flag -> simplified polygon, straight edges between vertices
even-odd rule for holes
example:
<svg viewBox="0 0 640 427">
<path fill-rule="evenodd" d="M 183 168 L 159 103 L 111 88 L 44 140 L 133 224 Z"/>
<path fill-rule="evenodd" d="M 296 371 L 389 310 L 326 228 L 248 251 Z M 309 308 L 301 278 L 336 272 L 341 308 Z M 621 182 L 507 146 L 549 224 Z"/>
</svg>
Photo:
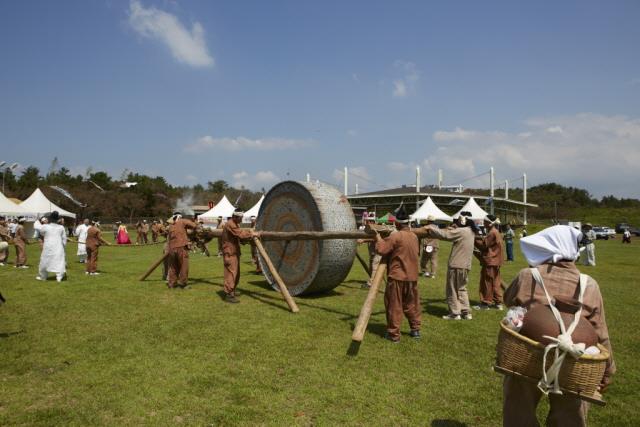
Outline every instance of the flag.
<svg viewBox="0 0 640 427">
<path fill-rule="evenodd" d="M 60 187 L 56 186 L 51 186 L 49 187 L 55 190 L 70 200 L 77 205 L 84 208 L 88 205 L 84 204 L 83 204 L 75 199 L 68 191 Z"/>
</svg>

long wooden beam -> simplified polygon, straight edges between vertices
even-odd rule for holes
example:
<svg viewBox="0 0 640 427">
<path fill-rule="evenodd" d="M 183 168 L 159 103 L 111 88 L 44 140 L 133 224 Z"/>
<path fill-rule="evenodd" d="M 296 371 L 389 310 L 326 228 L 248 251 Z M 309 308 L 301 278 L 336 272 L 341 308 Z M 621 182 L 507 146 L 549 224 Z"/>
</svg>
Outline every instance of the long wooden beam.
<svg viewBox="0 0 640 427">
<path fill-rule="evenodd" d="M 299 312 L 299 309 L 296 303 L 291 296 L 286 285 L 282 279 L 267 253 L 259 238 L 254 236 L 253 240 L 259 252 L 266 264 L 272 276 L 276 282 L 281 292 L 281 293 L 289 307 L 292 312 L 295 313 Z"/>
<path fill-rule="evenodd" d="M 366 298 L 359 315 L 352 336 L 352 340 L 358 342 L 362 341 L 370 318 L 380 285 L 387 269 L 387 260 L 383 257 L 376 271 L 374 276 Z"/>
<path fill-rule="evenodd" d="M 293 231 L 289 232 L 275 231 L 256 231 L 259 238 L 263 241 L 281 241 L 304 240 L 323 240 L 348 239 L 352 240 L 357 239 L 371 239 L 376 233 L 372 230 L 355 230 L 351 231 Z M 219 238 L 222 234 L 222 230 L 204 230 L 201 232 L 204 236 L 212 238 Z M 427 237 L 427 231 L 421 228 L 410 230 L 419 238 Z M 392 231 L 386 228 L 378 232 L 384 236 L 389 234 Z"/>
</svg>

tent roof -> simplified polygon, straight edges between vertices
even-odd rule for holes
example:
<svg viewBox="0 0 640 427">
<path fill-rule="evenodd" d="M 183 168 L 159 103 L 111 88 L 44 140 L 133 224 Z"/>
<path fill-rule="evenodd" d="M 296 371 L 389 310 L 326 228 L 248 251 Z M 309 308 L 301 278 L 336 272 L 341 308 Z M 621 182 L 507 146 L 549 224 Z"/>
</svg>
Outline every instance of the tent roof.
<svg viewBox="0 0 640 427">
<path fill-rule="evenodd" d="M 224 195 L 223 197 L 213 208 L 206 212 L 198 216 L 199 219 L 216 219 L 220 216 L 226 219 L 226 218 L 231 217 L 235 209 L 235 208 Z"/>
<path fill-rule="evenodd" d="M 434 216 L 436 220 L 445 221 L 453 221 L 452 217 L 448 215 L 438 208 L 432 200 L 429 196 L 419 209 L 410 216 L 410 220 L 418 220 L 416 221 L 425 220 L 430 215 Z"/>
<path fill-rule="evenodd" d="M 472 196 L 463 207 L 457 212 L 452 216 L 456 217 L 463 211 L 468 211 L 472 214 L 471 218 L 474 220 L 482 220 L 489 214 L 481 208 L 476 202 Z"/>
<path fill-rule="evenodd" d="M 24 211 L 33 215 L 39 215 L 51 212 L 56 210 L 62 216 L 76 218 L 76 214 L 63 209 L 56 205 L 47 198 L 41 190 L 38 187 L 29 197 L 20 204 Z"/>
<path fill-rule="evenodd" d="M 387 212 L 384 216 L 377 218 L 377 222 L 395 222 L 395 217 L 391 212 Z"/>
<path fill-rule="evenodd" d="M 25 209 L 20 205 L 15 203 L 8 198 L 0 192 L 0 214 L 5 215 L 9 215 L 14 216 L 26 214 Z"/>
<path fill-rule="evenodd" d="M 250 223 L 251 221 L 251 217 L 254 216 L 257 218 L 260 208 L 261 205 L 265 197 L 263 194 L 262 196 L 258 202 L 244 214 L 242 221 L 246 223 Z"/>
</svg>

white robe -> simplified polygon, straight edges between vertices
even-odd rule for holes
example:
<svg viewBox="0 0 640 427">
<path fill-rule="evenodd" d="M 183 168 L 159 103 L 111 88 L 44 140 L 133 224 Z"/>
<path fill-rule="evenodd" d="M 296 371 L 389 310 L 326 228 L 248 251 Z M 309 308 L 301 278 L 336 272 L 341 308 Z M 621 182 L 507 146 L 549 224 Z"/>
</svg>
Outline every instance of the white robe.
<svg viewBox="0 0 640 427">
<path fill-rule="evenodd" d="M 67 238 L 65 229 L 62 225 L 56 224 L 41 224 L 37 222 L 33 225 L 44 239 L 43 249 L 41 254 L 39 270 L 44 271 L 57 273 L 62 276 L 66 271 L 65 249 Z"/>
<path fill-rule="evenodd" d="M 89 227 L 84 224 L 80 224 L 76 229 L 74 233 L 78 240 L 78 247 L 77 254 L 78 256 L 87 255 L 86 248 L 86 242 L 87 234 Z"/>
</svg>

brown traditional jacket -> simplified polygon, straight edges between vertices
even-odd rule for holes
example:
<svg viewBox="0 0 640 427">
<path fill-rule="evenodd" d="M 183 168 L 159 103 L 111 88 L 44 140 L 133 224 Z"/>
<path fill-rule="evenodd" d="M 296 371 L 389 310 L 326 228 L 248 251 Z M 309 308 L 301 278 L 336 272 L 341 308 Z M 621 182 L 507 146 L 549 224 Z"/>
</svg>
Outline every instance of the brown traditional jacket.
<svg viewBox="0 0 640 427">
<path fill-rule="evenodd" d="M 493 226 L 484 238 L 475 240 L 475 246 L 481 251 L 482 263 L 487 266 L 500 266 L 504 263 L 503 244 L 502 239 L 497 227 Z"/>
<path fill-rule="evenodd" d="M 423 228 L 427 231 L 427 237 L 450 241 L 453 243 L 448 263 L 449 268 L 458 268 L 470 270 L 471 269 L 474 244 L 474 231 L 469 227 L 460 227 L 441 230 L 436 225 L 430 225 Z"/>
<path fill-rule="evenodd" d="M 23 225 L 19 224 L 16 228 L 15 235 L 13 241 L 15 245 L 23 246 L 26 245 L 26 240 L 27 242 L 26 236 Z"/>
<path fill-rule="evenodd" d="M 408 227 L 397 232 L 391 234 L 385 239 L 376 242 L 376 251 L 381 255 L 389 255 L 388 268 L 388 278 L 401 281 L 410 281 L 414 282 L 418 280 L 419 268 L 418 269 L 419 243 L 417 237 Z"/>
<path fill-rule="evenodd" d="M 94 226 L 90 226 L 87 231 L 86 246 L 88 248 L 94 250 L 100 246 L 104 244 L 109 244 L 101 237 L 101 233 L 100 229 Z"/>
<path fill-rule="evenodd" d="M 251 231 L 242 229 L 232 220 L 228 220 L 224 226 L 221 238 L 222 244 L 222 250 L 224 255 L 238 256 L 241 254 L 240 247 L 240 240 L 243 240 L 251 238 Z"/>
<path fill-rule="evenodd" d="M 548 293 L 552 296 L 561 296 L 578 299 L 580 273 L 573 261 L 562 261 L 554 264 L 543 264 L 537 267 Z M 614 374 L 616 369 L 611 350 L 611 346 L 605 316 L 603 301 L 598 284 L 593 278 L 589 277 L 583 299 L 582 317 L 586 318 L 594 327 L 598 336 L 599 343 L 608 348 L 611 354 L 604 376 L 610 376 Z M 547 299 L 542 288 L 536 283 L 528 267 L 520 271 L 518 275 L 512 282 L 505 292 L 504 301 L 507 306 L 521 306 L 529 310 L 539 304 L 548 305 Z"/>
<path fill-rule="evenodd" d="M 187 246 L 189 244 L 189 240 L 187 234 L 187 229 L 193 229 L 197 228 L 197 224 L 191 220 L 180 218 L 171 225 L 169 227 L 168 233 L 169 249 L 173 249 Z"/>
<path fill-rule="evenodd" d="M 11 240 L 11 238 L 8 227 L 4 226 L 5 225 L 0 225 L 0 241 L 7 241 L 7 242 Z"/>
</svg>

